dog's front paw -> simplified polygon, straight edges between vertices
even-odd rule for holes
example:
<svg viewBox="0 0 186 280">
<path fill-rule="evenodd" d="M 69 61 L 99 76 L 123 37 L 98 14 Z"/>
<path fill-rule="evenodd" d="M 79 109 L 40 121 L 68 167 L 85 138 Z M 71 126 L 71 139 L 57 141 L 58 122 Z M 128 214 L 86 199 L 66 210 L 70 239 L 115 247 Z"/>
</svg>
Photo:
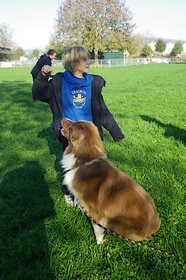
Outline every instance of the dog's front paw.
<svg viewBox="0 0 186 280">
<path fill-rule="evenodd" d="M 66 204 L 72 207 L 74 206 L 74 196 L 72 195 L 64 195 L 64 197 Z"/>
<path fill-rule="evenodd" d="M 97 238 L 96 239 L 97 244 L 103 244 L 105 242 L 104 235 L 102 236 L 100 236 Z"/>
<path fill-rule="evenodd" d="M 104 228 L 103 228 L 99 225 L 92 221 L 92 225 L 94 230 L 94 232 L 96 239 L 97 244 L 103 244 L 105 240 L 104 239 Z"/>
</svg>

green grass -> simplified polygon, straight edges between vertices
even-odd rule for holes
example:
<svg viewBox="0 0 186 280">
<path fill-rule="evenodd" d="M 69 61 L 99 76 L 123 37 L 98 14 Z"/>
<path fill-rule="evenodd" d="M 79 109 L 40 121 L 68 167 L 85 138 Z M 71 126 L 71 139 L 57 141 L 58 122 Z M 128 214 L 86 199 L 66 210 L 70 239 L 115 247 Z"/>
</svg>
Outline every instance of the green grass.
<svg viewBox="0 0 186 280">
<path fill-rule="evenodd" d="M 104 143 L 108 158 L 122 170 L 130 175 L 149 192 L 154 199 L 161 221 L 161 227 L 153 240 L 143 243 L 176 255 L 170 257 L 135 246 L 108 233 L 105 244 L 97 246 L 89 222 L 76 208 L 71 208 L 66 206 L 61 190 L 62 173 L 59 163 L 62 156 L 62 149 L 60 144 L 54 141 L 51 123 L 51 115 L 48 105 L 37 101 L 33 101 L 31 95 L 31 81 L 30 68 L 0 69 L 1 90 L 0 101 L 0 199 L 0 280 L 37 280 L 68 280 L 72 279 L 101 280 L 139 279 L 143 280 L 172 279 L 185 279 L 186 271 L 185 261 L 186 247 L 185 243 L 186 235 L 185 173 L 186 169 L 186 125 L 185 121 L 186 113 L 185 99 L 186 79 L 186 65 L 173 65 L 145 65 L 126 68 L 91 69 L 89 73 L 97 73 L 103 76 L 108 83 L 103 91 L 105 101 L 125 134 L 125 138 L 122 142 L 114 143 L 107 131 L 104 131 L 105 137 Z M 56 68 L 54 72 L 61 70 Z"/>
</svg>

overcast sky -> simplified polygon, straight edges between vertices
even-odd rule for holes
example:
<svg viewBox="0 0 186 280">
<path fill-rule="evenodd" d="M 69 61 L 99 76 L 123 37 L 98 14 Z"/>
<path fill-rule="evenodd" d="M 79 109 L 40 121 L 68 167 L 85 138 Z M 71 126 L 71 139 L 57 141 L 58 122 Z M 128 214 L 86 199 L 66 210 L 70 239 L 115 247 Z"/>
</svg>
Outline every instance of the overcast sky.
<svg viewBox="0 0 186 280">
<path fill-rule="evenodd" d="M 135 32 L 143 33 L 148 36 L 153 36 L 167 39 L 186 40 L 186 0 L 153 0 L 155 1 L 149 0 L 126 0 L 127 5 L 133 14 L 133 20 L 137 26 Z"/>
<path fill-rule="evenodd" d="M 62 0 L 32 0 L 28 1 L 22 0 L 2 0 L 0 4 L 0 23 L 8 24 L 14 31 L 13 41 L 19 46 L 25 49 L 31 49 L 35 48 L 44 49 L 48 43 L 52 32 L 59 4 Z M 160 38 L 182 40 L 186 40 L 186 0 L 130 0 L 126 0 L 126 3 L 133 15 L 133 22 L 135 22 L 137 26 L 135 33 L 142 33 L 148 36 L 154 36 Z"/>
</svg>

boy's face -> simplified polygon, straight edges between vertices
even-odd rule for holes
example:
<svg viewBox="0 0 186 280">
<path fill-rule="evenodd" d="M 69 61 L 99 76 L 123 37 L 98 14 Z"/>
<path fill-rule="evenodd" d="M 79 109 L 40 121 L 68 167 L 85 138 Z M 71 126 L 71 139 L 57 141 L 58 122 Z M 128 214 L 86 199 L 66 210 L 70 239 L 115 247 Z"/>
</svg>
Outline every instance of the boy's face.
<svg viewBox="0 0 186 280">
<path fill-rule="evenodd" d="M 89 69 L 90 61 L 89 59 L 84 59 L 80 61 L 80 62 L 76 67 L 76 72 L 87 73 L 88 73 Z"/>
<path fill-rule="evenodd" d="M 50 57 L 52 60 L 55 59 L 56 55 L 56 53 L 52 54 L 51 53 Z"/>
</svg>

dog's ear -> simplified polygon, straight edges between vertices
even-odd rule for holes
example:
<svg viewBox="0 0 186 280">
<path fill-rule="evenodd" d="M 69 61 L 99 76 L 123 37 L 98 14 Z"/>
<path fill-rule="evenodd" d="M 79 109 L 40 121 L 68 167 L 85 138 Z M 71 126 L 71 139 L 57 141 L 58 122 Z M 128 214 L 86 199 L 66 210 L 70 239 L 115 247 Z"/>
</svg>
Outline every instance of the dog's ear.
<svg viewBox="0 0 186 280">
<path fill-rule="evenodd" d="M 74 123 L 72 121 L 66 118 L 62 119 L 61 123 L 62 127 L 65 126 L 71 127 L 70 126 Z"/>
</svg>

